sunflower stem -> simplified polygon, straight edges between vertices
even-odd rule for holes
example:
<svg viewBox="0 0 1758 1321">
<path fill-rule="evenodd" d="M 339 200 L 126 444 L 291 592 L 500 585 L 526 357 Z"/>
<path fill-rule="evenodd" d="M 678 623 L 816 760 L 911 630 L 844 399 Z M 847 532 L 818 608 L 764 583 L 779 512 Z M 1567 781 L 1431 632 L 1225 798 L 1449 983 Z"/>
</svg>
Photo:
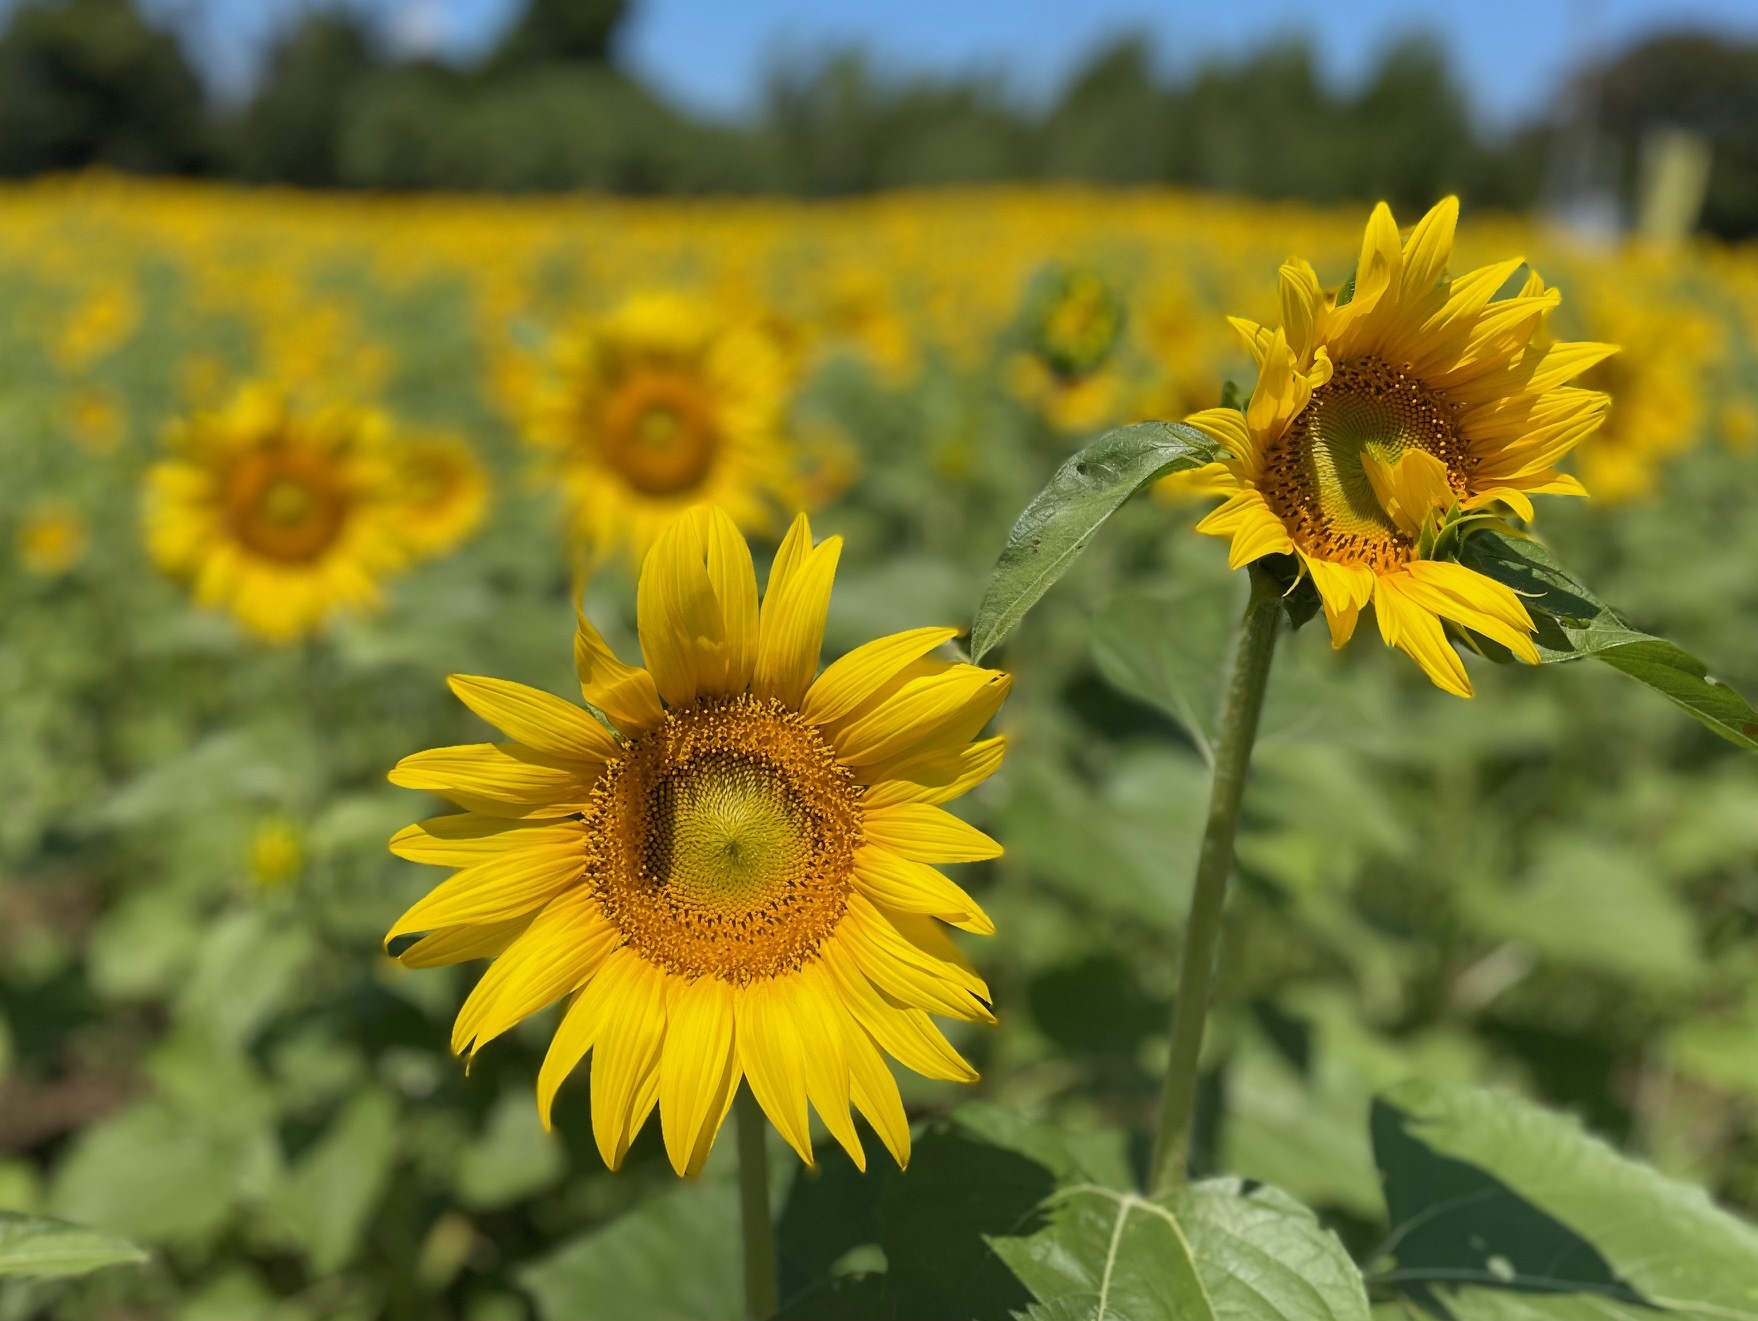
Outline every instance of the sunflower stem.
<svg viewBox="0 0 1758 1321">
<path fill-rule="evenodd" d="M 777 1311 L 778 1299 L 776 1246 L 770 1206 L 769 1173 L 766 1149 L 767 1129 L 765 1116 L 749 1087 L 742 1085 L 735 1099 L 736 1128 L 739 1171 L 745 1310 L 746 1321 L 766 1321 Z"/>
<path fill-rule="evenodd" d="M 1224 902 L 1234 859 L 1234 844 L 1242 796 L 1259 723 L 1280 621 L 1280 593 L 1268 576 L 1254 567 L 1251 572 L 1252 594 L 1235 636 L 1230 678 L 1222 708 L 1214 758 L 1209 806 L 1183 940 L 1179 982 L 1172 1015 L 1170 1056 L 1160 1102 L 1158 1125 L 1149 1171 L 1149 1191 L 1157 1195 L 1183 1185 L 1188 1175 L 1202 1045 L 1214 976 Z"/>
</svg>

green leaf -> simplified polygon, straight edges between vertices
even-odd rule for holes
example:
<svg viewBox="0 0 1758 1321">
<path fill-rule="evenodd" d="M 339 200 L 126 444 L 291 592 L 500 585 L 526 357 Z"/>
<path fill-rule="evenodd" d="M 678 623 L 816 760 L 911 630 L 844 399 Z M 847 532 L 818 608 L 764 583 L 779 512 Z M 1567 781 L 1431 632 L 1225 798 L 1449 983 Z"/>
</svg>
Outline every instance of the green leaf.
<svg viewBox="0 0 1758 1321">
<path fill-rule="evenodd" d="M 1561 662 L 1592 656 L 1654 689 L 1708 727 L 1738 746 L 1758 751 L 1758 712 L 1734 689 L 1710 677 L 1704 663 L 1672 643 L 1636 630 L 1574 578 L 1538 543 L 1493 530 L 1479 530 L 1465 539 L 1459 561 L 1520 593 L 1538 626 L 1535 639 L 1544 662 Z"/>
<path fill-rule="evenodd" d="M 397 1106 L 390 1096 L 378 1091 L 365 1091 L 353 1099 L 289 1178 L 276 1201 L 306 1250 L 318 1274 L 332 1274 L 352 1257 L 387 1180 L 396 1148 Z"/>
<path fill-rule="evenodd" d="M 742 1292 L 736 1188 L 728 1182 L 687 1182 L 647 1201 L 599 1231 L 568 1244 L 521 1274 L 521 1282 L 534 1298 L 541 1321 L 701 1321 L 742 1321 Z"/>
<path fill-rule="evenodd" d="M 557 1137 L 545 1129 L 529 1089 L 520 1086 L 505 1093 L 490 1113 L 481 1137 L 462 1152 L 455 1182 L 460 1202 L 474 1210 L 491 1210 L 512 1204 L 554 1183 L 565 1172 L 565 1156 Z"/>
<path fill-rule="evenodd" d="M 1377 1103 L 1373 1124 L 1375 1152 L 1384 1179 L 1391 1232 L 1374 1278 L 1440 1315 L 1487 1320 L 1652 1318 L 1659 1309 L 1692 1321 L 1726 1321 L 1758 1315 L 1758 1231 L 1716 1208 L 1702 1191 L 1627 1159 L 1583 1131 L 1577 1121 L 1508 1095 L 1420 1079 L 1393 1088 Z"/>
<path fill-rule="evenodd" d="M 1031 1236 L 994 1239 L 993 1247 L 1038 1299 L 1038 1310 L 1029 1314 L 1050 1321 L 1272 1321 L 1368 1321 L 1368 1304 L 1360 1274 L 1335 1236 L 1321 1227 L 1312 1213 L 1276 1189 L 1260 1186 L 1249 1191 L 1237 1180 L 1215 1180 L 1188 1187 L 1158 1200 L 1088 1184 L 1065 1187 L 1050 1202 L 1051 1224 Z"/>
<path fill-rule="evenodd" d="M 1097 529 L 1133 494 L 1161 476 L 1202 466 L 1223 456 L 1220 447 L 1204 434 L 1180 423 L 1148 422 L 1112 431 L 1095 440 L 1064 463 L 1041 493 L 1030 502 L 1010 532 L 975 617 L 971 637 L 971 657 L 978 662 L 1006 638 L 1035 603 L 1067 571 Z"/>
<path fill-rule="evenodd" d="M 107 1266 L 146 1262 L 148 1254 L 131 1242 L 55 1220 L 0 1212 L 0 1276 L 64 1277 L 84 1274 Z"/>
<path fill-rule="evenodd" d="M 1234 574 L 1222 579 L 1189 584 L 1171 592 L 1122 594 L 1101 611 L 1092 624 L 1090 639 L 1094 659 L 1104 677 L 1123 692 L 1164 712 L 1180 724 L 1206 758 L 1210 758 L 1222 681 L 1233 626 L 1241 607 L 1240 581 Z"/>
<path fill-rule="evenodd" d="M 1469 922 L 1481 932 L 1501 940 L 1515 940 L 1564 966 L 1590 969 L 1664 985 L 1682 985 L 1696 979 L 1703 969 L 1692 913 L 1630 848 L 1578 834 L 1560 834 L 1540 842 L 1531 870 L 1512 886 L 1487 878 L 1459 890 L 1459 902 Z"/>
</svg>

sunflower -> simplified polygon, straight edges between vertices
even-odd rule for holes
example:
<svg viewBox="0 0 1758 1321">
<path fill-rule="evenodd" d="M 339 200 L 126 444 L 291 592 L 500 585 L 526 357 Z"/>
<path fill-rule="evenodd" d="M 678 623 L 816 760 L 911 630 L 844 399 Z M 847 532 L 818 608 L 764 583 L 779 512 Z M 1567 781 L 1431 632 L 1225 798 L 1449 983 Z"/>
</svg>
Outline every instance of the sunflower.
<svg viewBox="0 0 1758 1321">
<path fill-rule="evenodd" d="M 559 340 L 548 370 L 526 395 L 524 429 L 528 442 L 545 454 L 544 475 L 560 484 L 574 537 L 594 558 L 619 548 L 641 556 L 673 517 L 701 502 L 721 506 L 746 530 L 769 528 L 775 508 L 796 499 L 795 458 L 786 430 L 793 357 L 758 320 L 734 321 L 707 304 L 651 293 L 632 298 L 610 314 Z"/>
<path fill-rule="evenodd" d="M 173 455 L 155 464 L 146 476 L 145 525 L 148 550 L 162 572 L 190 583 L 200 605 L 228 609 L 245 629 L 266 641 L 286 642 L 315 631 L 340 610 L 369 608 L 378 602 L 378 579 L 406 563 L 410 549 L 397 529 L 396 469 L 388 455 L 387 424 L 375 413 L 337 405 L 312 414 L 297 411 L 276 389 L 250 386 L 220 412 L 200 413 L 174 427 L 168 439 Z"/>
<path fill-rule="evenodd" d="M 446 554 L 464 540 L 479 526 L 488 503 L 489 485 L 487 475 L 469 444 L 455 437 L 433 436 L 408 438 L 396 444 L 393 457 L 397 471 L 398 531 L 413 552 L 424 557 Z"/>
<path fill-rule="evenodd" d="M 454 675 L 453 692 L 512 741 L 419 752 L 392 770 L 393 783 L 442 794 L 465 811 L 408 826 L 390 844 L 399 857 L 461 869 L 397 920 L 386 940 L 426 932 L 399 956 L 411 968 L 495 957 L 457 1015 L 453 1049 L 470 1054 L 547 1005 L 571 995 L 537 1080 L 538 1105 L 547 1125 L 559 1086 L 590 1050 L 592 1123 L 603 1159 L 615 1169 L 656 1104 L 667 1152 L 679 1174 L 699 1171 L 742 1078 L 800 1157 L 812 1161 L 808 1103 L 858 1166 L 866 1159 L 849 1114 L 851 1101 L 901 1165 L 910 1137 L 885 1054 L 932 1078 L 969 1081 L 976 1076 L 928 1016 L 992 1022 L 988 989 L 937 922 L 986 935 L 994 929 L 978 904 L 931 864 L 996 857 L 1000 846 L 939 806 L 984 780 L 1001 763 L 1003 738 L 972 741 L 1005 700 L 1005 674 L 928 656 L 956 630 L 927 627 L 879 639 L 844 656 L 814 679 L 840 540 L 816 544 L 801 514 L 778 550 L 761 606 L 747 545 L 727 512 L 700 506 L 668 524 L 643 563 L 636 606 L 645 669 L 622 664 L 582 617 L 574 650 L 587 710 L 513 682 Z"/>
<path fill-rule="evenodd" d="M 1527 610 L 1512 590 L 1434 552 L 1444 533 L 1467 514 L 1493 518 L 1505 508 L 1530 521 L 1532 494 L 1586 494 L 1556 463 L 1600 424 L 1610 404 L 1606 395 L 1564 384 L 1617 351 L 1604 343 L 1552 343 L 1537 332 L 1560 296 L 1532 272 L 1512 297 L 1494 297 L 1524 263 L 1517 257 L 1451 279 L 1447 271 L 1458 207 L 1451 197 L 1430 210 L 1402 245 L 1391 212 L 1382 202 L 1371 214 L 1353 280 L 1340 296 L 1325 295 L 1310 264 L 1295 258 L 1281 268 L 1281 328 L 1234 320 L 1258 364 L 1259 377 L 1246 411 L 1211 408 L 1186 419 L 1229 452 L 1213 484 L 1226 501 L 1198 524 L 1198 531 L 1230 538 L 1232 568 L 1278 553 L 1295 555 L 1322 599 L 1334 646 L 1348 642 L 1362 608 L 1372 603 L 1382 638 L 1411 656 L 1438 686 L 1465 697 L 1472 688 L 1441 621 L 1481 634 L 1531 664 L 1538 660 Z"/>
</svg>

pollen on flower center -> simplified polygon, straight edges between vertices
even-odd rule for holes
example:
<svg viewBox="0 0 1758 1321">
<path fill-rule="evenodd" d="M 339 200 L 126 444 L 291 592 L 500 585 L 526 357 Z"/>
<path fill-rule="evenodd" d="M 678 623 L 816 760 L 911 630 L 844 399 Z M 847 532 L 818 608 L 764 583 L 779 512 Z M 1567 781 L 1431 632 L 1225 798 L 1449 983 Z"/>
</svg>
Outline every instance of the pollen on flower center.
<svg viewBox="0 0 1758 1321">
<path fill-rule="evenodd" d="M 1329 382 L 1314 391 L 1311 401 L 1264 453 L 1263 495 L 1301 549 L 1328 560 L 1384 568 L 1411 558 L 1414 542 L 1382 504 L 1366 466 L 1371 462 L 1394 466 L 1410 450 L 1420 450 L 1442 461 L 1454 492 L 1465 495 L 1471 459 L 1457 426 L 1454 407 L 1441 395 L 1376 357 L 1368 356 L 1337 366 Z"/>
<path fill-rule="evenodd" d="M 599 782 L 592 811 L 598 843 L 588 871 L 604 912 L 635 950 L 667 971 L 687 977 L 713 975 L 738 983 L 779 975 L 800 966 L 842 919 L 850 890 L 854 850 L 860 845 L 859 789 L 814 728 L 781 706 L 742 696 L 670 712 L 661 726 L 637 739 Z"/>
</svg>

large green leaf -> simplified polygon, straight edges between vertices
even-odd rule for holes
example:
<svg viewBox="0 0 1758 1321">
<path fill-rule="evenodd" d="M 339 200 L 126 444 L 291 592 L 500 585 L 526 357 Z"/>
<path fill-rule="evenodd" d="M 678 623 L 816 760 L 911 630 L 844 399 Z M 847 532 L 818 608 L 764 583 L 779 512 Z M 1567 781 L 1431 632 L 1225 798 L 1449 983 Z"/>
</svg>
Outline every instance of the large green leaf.
<svg viewBox="0 0 1758 1321">
<path fill-rule="evenodd" d="M 1097 439 L 1066 461 L 1043 490 L 1027 506 L 1011 530 L 975 616 L 971 637 L 971 655 L 978 662 L 1007 637 L 1029 610 L 1070 567 L 1095 531 L 1132 495 L 1161 476 L 1202 466 L 1222 456 L 1218 445 L 1202 433 L 1180 423 L 1150 422 L 1114 430 Z"/>
<path fill-rule="evenodd" d="M 340 1268 L 354 1253 L 387 1180 L 396 1151 L 397 1106 L 391 1096 L 372 1089 L 358 1094 L 337 1117 L 328 1132 L 306 1155 L 277 1194 L 277 1205 L 306 1249 L 316 1273 L 329 1274 Z"/>
<path fill-rule="evenodd" d="M 1236 1180 L 1214 1180 L 1153 1200 L 1091 1184 L 1065 1187 L 1051 1200 L 1049 1225 L 1028 1237 L 995 1238 L 992 1246 L 1036 1296 L 1040 1309 L 1030 1315 L 1068 1321 L 1366 1321 L 1369 1307 L 1360 1274 L 1334 1235 L 1320 1227 L 1312 1213 L 1279 1191 L 1262 1185 L 1250 1190 Z"/>
<path fill-rule="evenodd" d="M 1718 734 L 1741 747 L 1758 751 L 1758 712 L 1733 688 L 1709 676 L 1705 664 L 1673 643 L 1636 630 L 1558 564 L 1548 551 L 1537 542 L 1485 529 L 1468 536 L 1460 552 L 1460 562 L 1520 592 L 1537 626 L 1536 640 L 1542 660 L 1553 663 L 1591 656 L 1651 687 Z"/>
<path fill-rule="evenodd" d="M 1668 1179 L 1590 1137 L 1575 1120 L 1505 1094 L 1420 1079 L 1389 1090 L 1376 1107 L 1373 1125 L 1376 1157 L 1384 1177 L 1390 1232 L 1376 1278 L 1441 1316 L 1499 1321 L 1528 1317 L 1556 1321 L 1653 1318 L 1659 1310 L 1692 1321 L 1731 1321 L 1758 1316 L 1758 1230 L 1722 1212 L 1698 1189 Z"/>
<path fill-rule="evenodd" d="M 60 1277 L 78 1275 L 112 1265 L 145 1262 L 148 1254 L 125 1239 L 102 1234 L 57 1220 L 0 1212 L 0 1276 Z"/>
<path fill-rule="evenodd" d="M 1206 757 L 1210 756 L 1229 641 L 1241 606 L 1240 580 L 1232 574 L 1223 579 L 1184 584 L 1162 593 L 1135 592 L 1122 594 L 1094 618 L 1091 633 L 1092 654 L 1101 672 L 1114 686 L 1176 719 Z"/>
<path fill-rule="evenodd" d="M 565 1245 L 521 1275 L 521 1282 L 534 1298 L 542 1321 L 630 1321 L 740 1321 L 742 1293 L 737 1194 L 731 1183 L 702 1181 L 683 1184 L 647 1201 L 599 1231 Z"/>
</svg>

